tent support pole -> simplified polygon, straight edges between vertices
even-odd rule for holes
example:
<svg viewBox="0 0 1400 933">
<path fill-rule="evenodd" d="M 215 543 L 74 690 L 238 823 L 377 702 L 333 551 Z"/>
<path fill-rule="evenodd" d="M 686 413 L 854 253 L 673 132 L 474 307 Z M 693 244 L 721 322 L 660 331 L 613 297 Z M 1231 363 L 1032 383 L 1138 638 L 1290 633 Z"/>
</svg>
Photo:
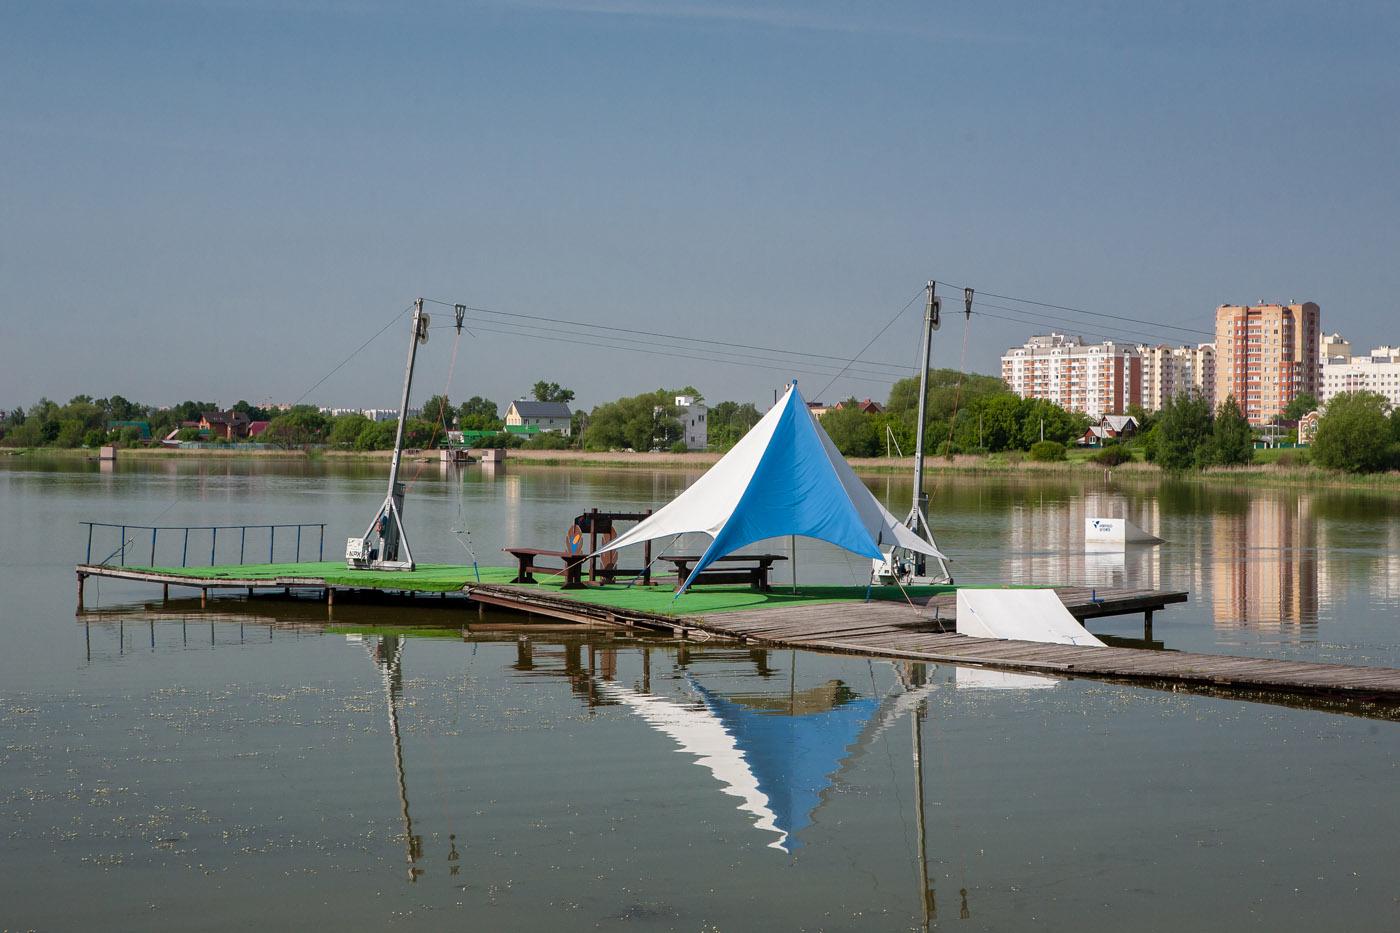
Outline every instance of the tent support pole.
<svg viewBox="0 0 1400 933">
<path fill-rule="evenodd" d="M 797 594 L 797 573 L 796 550 L 795 536 L 790 536 L 790 557 L 792 576 L 792 590 L 793 594 Z"/>
</svg>

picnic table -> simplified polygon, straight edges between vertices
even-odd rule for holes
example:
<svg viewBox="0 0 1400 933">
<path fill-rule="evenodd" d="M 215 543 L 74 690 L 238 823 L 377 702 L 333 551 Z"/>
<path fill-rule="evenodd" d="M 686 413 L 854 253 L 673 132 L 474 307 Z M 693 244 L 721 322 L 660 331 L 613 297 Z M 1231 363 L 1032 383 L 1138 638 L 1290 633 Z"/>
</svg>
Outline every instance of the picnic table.
<svg viewBox="0 0 1400 933">
<path fill-rule="evenodd" d="M 537 583 L 534 574 L 538 573 L 548 575 L 565 577 L 564 589 L 577 589 L 585 587 L 582 581 L 582 569 L 586 559 L 585 555 L 564 551 L 525 547 L 506 547 L 501 549 L 511 554 L 518 562 L 518 573 L 511 583 Z M 550 567 L 539 564 L 538 559 L 543 557 L 556 558 L 562 561 L 563 567 Z"/>
<path fill-rule="evenodd" d="M 769 574 L 774 562 L 788 559 L 785 555 L 773 554 L 732 554 L 717 558 L 695 578 L 695 583 L 747 583 L 757 590 L 764 592 L 770 591 Z M 669 555 L 659 558 L 675 565 L 677 573 L 677 589 L 686 582 L 691 566 L 699 561 L 702 555 Z M 715 567 L 721 563 L 743 565 L 737 566 Z"/>
</svg>

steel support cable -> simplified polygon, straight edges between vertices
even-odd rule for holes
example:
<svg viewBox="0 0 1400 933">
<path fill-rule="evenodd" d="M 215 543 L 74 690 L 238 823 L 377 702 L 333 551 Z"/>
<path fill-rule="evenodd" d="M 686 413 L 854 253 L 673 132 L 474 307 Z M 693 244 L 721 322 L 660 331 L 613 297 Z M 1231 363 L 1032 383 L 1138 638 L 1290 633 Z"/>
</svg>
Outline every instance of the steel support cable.
<svg viewBox="0 0 1400 933">
<path fill-rule="evenodd" d="M 805 357 L 833 362 L 848 362 L 847 357 L 746 344 L 682 335 L 672 334 L 586 322 L 565 320 L 535 315 L 469 306 L 464 306 L 468 311 L 533 320 L 554 324 L 563 324 L 633 334 L 708 344 L 718 346 Z M 456 305 L 437 299 L 423 299 L 433 303 L 448 306 Z M 876 362 L 871 364 L 896 367 L 901 364 Z"/>
<path fill-rule="evenodd" d="M 632 337 L 603 335 L 584 332 L 561 331 L 558 327 L 547 328 L 536 325 L 520 324 L 468 318 L 482 329 L 490 326 L 515 328 L 510 331 L 493 330 L 497 333 L 539 333 L 545 335 L 554 335 L 575 333 L 579 336 L 603 340 L 620 341 L 641 346 L 618 346 L 614 344 L 596 344 L 620 349 L 653 351 L 649 348 L 656 347 L 666 348 L 674 345 Z M 696 359 L 735 362 L 742 360 L 751 360 L 762 364 L 766 368 L 792 365 L 817 366 L 826 364 L 779 360 L 766 357 L 732 351 L 713 351 L 713 355 L 685 357 Z M 876 377 L 896 378 L 903 373 L 903 367 L 873 363 L 859 363 L 858 365 L 880 369 L 857 369 L 855 374 Z M 807 370 L 808 374 L 831 375 L 832 369 Z M 678 347 L 682 350 L 694 350 L 698 353 L 705 352 L 698 348 Z"/>
<path fill-rule="evenodd" d="M 811 397 L 817 400 L 823 394 L 830 389 L 833 384 L 846 373 L 849 368 L 913 305 L 925 291 L 921 288 L 867 343 L 827 384 L 821 391 Z"/>
<path fill-rule="evenodd" d="M 659 350 L 647 350 L 637 347 L 586 341 L 568 337 L 556 337 L 543 334 L 524 333 L 519 330 L 503 330 L 480 326 L 477 327 L 484 332 L 531 339 L 566 343 L 575 346 L 587 346 L 636 352 L 645 352 L 653 356 L 663 356 L 681 359 L 740 366 L 772 372 L 776 368 L 782 368 L 785 372 L 805 375 L 828 376 L 831 372 L 789 367 L 778 362 L 764 364 L 747 362 L 716 357 L 705 357 L 682 354 Z M 872 375 L 851 375 L 847 378 L 887 385 L 889 377 L 876 377 Z"/>
<path fill-rule="evenodd" d="M 999 294 L 988 291 L 978 291 L 979 295 L 1056 310 L 1117 320 L 1154 327 L 1206 335 L 1214 337 L 1216 332 L 1186 326 L 1169 324 L 1090 310 L 1031 299 Z"/>
<path fill-rule="evenodd" d="M 1096 322 L 1079 321 L 1042 315 L 1021 309 L 982 302 L 982 308 L 993 308 L 1017 315 L 1016 317 L 1007 317 L 981 310 L 977 312 L 993 318 L 1019 323 L 1048 326 L 1052 330 L 1076 330 L 1079 334 L 1115 342 L 1129 342 L 1135 344 L 1148 344 L 1179 341 L 1177 337 L 1151 332 L 1130 332 L 1121 328 L 1105 328 Z"/>
<path fill-rule="evenodd" d="M 298 404 L 323 383 L 352 360 L 357 355 L 391 327 L 407 312 L 414 307 L 410 304 L 395 315 L 378 331 L 353 351 L 320 379 L 298 397 L 292 404 Z"/>
</svg>

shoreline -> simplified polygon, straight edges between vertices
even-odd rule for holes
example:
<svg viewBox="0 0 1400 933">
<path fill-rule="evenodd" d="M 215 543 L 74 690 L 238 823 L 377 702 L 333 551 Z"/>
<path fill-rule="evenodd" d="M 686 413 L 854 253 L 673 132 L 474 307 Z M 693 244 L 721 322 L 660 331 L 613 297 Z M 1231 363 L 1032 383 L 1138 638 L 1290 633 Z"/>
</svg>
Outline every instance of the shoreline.
<svg viewBox="0 0 1400 933">
<path fill-rule="evenodd" d="M 1106 478 L 1161 482 L 1169 480 L 1215 484 L 1266 484 L 1271 486 L 1345 488 L 1400 494 L 1400 471 L 1369 474 L 1347 474 L 1304 465 L 1254 464 L 1237 467 L 1212 467 L 1200 472 L 1169 475 L 1154 465 L 1139 461 L 1108 469 L 1083 459 L 1048 462 L 1006 459 L 1000 455 L 981 456 L 957 455 L 951 459 L 932 455 L 926 459 L 926 471 L 931 474 Z M 507 451 L 506 463 L 544 468 L 704 470 L 724 456 L 717 452 L 600 452 L 573 450 L 512 450 Z M 381 462 L 390 459 L 391 451 L 201 449 L 188 451 L 169 448 L 132 448 L 119 451 L 118 460 L 154 461 L 180 459 L 219 461 L 240 459 L 275 461 Z M 68 461 L 97 461 L 94 451 L 81 448 L 0 448 L 0 456 Z M 847 458 L 856 473 L 871 475 L 912 474 L 913 458 Z M 405 461 L 415 462 L 427 459 L 423 450 L 405 450 Z"/>
</svg>

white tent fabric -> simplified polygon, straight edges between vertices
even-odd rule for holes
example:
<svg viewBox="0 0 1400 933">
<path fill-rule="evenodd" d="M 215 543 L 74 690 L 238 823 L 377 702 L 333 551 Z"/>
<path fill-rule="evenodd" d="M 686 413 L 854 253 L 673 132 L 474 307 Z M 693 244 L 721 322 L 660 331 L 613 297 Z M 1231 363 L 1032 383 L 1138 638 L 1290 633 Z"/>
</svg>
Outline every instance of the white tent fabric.
<svg viewBox="0 0 1400 933">
<path fill-rule="evenodd" d="M 1008 639 L 1086 646 L 1105 647 L 1104 643 L 1086 630 L 1068 611 L 1052 589 L 984 589 L 962 588 L 957 591 L 956 631 L 960 634 L 983 638 Z"/>
<path fill-rule="evenodd" d="M 757 540 L 795 535 L 817 538 L 871 558 L 883 557 L 881 550 L 896 546 L 946 560 L 934 546 L 908 529 L 881 505 L 851 469 L 808 408 L 794 383 L 780 401 L 716 464 L 674 500 L 596 552 L 601 553 L 650 540 L 687 533 L 703 533 L 715 539 L 692 574 L 692 578 L 711 561 Z"/>
</svg>

